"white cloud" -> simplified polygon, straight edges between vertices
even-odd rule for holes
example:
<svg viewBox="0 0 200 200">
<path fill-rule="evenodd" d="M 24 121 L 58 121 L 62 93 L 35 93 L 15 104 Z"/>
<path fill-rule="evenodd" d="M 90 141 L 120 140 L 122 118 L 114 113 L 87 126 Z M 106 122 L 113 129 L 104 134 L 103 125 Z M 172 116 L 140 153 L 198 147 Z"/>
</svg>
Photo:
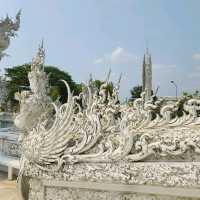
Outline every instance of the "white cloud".
<svg viewBox="0 0 200 200">
<path fill-rule="evenodd" d="M 200 61 L 200 53 L 196 53 L 194 54 L 193 54 L 192 58 L 194 59 L 192 60 Z"/>
<path fill-rule="evenodd" d="M 111 63 L 117 63 L 115 64 L 122 63 L 128 63 L 132 62 L 137 61 L 137 57 L 134 55 L 130 53 L 126 50 L 124 48 L 118 47 L 117 48 L 113 50 L 110 56 Z"/>
<path fill-rule="evenodd" d="M 94 62 L 94 64 L 101 64 L 105 61 L 104 60 L 103 58 L 98 58 L 100 59 L 96 59 Z"/>
<path fill-rule="evenodd" d="M 95 64 L 102 64 L 104 63 L 113 64 L 130 63 L 137 62 L 138 59 L 137 56 L 136 56 L 125 49 L 121 47 L 118 47 L 114 49 L 111 53 L 107 54 L 106 54 L 102 57 L 95 60 L 94 63 Z"/>
</svg>

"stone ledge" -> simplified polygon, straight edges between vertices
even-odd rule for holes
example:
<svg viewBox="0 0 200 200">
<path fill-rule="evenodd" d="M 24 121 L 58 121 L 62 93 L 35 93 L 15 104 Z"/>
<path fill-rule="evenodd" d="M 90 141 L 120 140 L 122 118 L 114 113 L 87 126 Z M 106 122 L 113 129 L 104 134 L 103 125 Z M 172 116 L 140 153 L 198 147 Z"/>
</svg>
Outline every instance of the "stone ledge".
<svg viewBox="0 0 200 200">
<path fill-rule="evenodd" d="M 151 194 L 164 195 L 169 196 L 190 197 L 195 198 L 200 196 L 200 190 L 197 188 L 180 188 L 164 187 L 156 186 L 136 185 L 115 184 L 98 183 L 90 182 L 69 182 L 61 181 L 45 180 L 43 181 L 42 182 L 44 187 L 48 187 L 67 188 L 75 188 L 91 190 L 106 191 L 115 192 L 132 193 Z"/>
<path fill-rule="evenodd" d="M 35 178 L 31 178 L 29 182 L 30 183 L 29 200 L 50 200 L 55 199 L 64 200 L 68 199 L 73 200 L 134 200 L 191 200 L 195 200 L 199 199 L 200 194 L 200 190 L 196 188 L 190 188 L 166 187 L 157 186 L 137 185 L 113 184 L 100 183 L 88 182 L 72 182 L 49 180 L 42 180 Z"/>
<path fill-rule="evenodd" d="M 47 180 L 64 181 L 75 182 L 80 181 L 84 181 L 102 183 L 108 183 L 134 185 L 148 185 L 170 187 L 198 188 L 200 188 L 200 162 L 143 162 L 131 163 L 122 162 L 118 163 L 82 163 L 71 165 L 65 165 L 63 168 L 56 172 L 57 171 L 43 171 L 39 169 L 35 166 L 28 164 L 25 165 L 25 174 L 27 177 L 43 179 Z"/>
</svg>

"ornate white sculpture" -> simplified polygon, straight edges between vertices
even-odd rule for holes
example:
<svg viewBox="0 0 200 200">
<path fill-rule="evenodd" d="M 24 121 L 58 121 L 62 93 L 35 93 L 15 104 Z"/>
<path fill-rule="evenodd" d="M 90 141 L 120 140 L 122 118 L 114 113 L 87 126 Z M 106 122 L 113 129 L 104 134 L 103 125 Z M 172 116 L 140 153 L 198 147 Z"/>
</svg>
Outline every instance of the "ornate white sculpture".
<svg viewBox="0 0 200 200">
<path fill-rule="evenodd" d="M 74 168 L 81 166 L 88 165 L 88 168 L 93 167 L 98 169 L 98 164 L 102 167 L 112 166 L 113 163 L 123 163 L 130 167 L 137 161 L 200 161 L 200 147 L 200 118 L 198 114 L 200 110 L 200 99 L 188 99 L 184 104 L 183 116 L 178 117 L 177 113 L 180 102 L 165 105 L 161 100 L 154 101 L 153 98 L 149 101 L 145 101 L 145 93 L 142 93 L 141 98 L 135 100 L 133 106 L 119 103 L 118 96 L 121 76 L 118 85 L 114 86 L 112 94 L 109 94 L 106 89 L 108 85 L 108 77 L 99 90 L 90 82 L 88 86 L 83 86 L 83 92 L 78 96 L 73 96 L 67 83 L 64 80 L 68 93 L 68 100 L 65 104 L 58 106 L 50 100 L 47 94 L 48 82 L 48 77 L 43 70 L 44 54 L 43 47 L 40 47 L 37 55 L 32 64 L 31 71 L 28 76 L 30 83 L 31 91 L 25 91 L 21 93 L 17 93 L 16 97 L 20 102 L 21 109 L 19 114 L 16 118 L 15 122 L 18 127 L 25 131 L 21 138 L 22 150 L 22 164 L 19 179 L 25 175 L 32 177 L 41 172 L 45 177 L 48 172 L 53 176 L 63 170 L 68 166 Z M 119 170 L 119 164 L 114 165 L 115 170 Z M 52 115 L 52 105 L 54 108 L 54 115 Z M 94 174 L 93 179 L 99 175 Z M 100 176 L 103 177 L 103 170 Z M 143 173 L 149 173 L 148 170 Z M 76 172 L 79 172 L 79 167 Z M 68 172 L 65 173 L 69 176 Z"/>
<path fill-rule="evenodd" d="M 48 108 L 52 102 L 49 96 L 47 96 L 48 84 L 48 76 L 44 71 L 43 64 L 45 55 L 43 47 L 43 43 L 39 48 L 38 52 L 35 58 L 33 59 L 31 67 L 31 72 L 28 73 L 28 77 L 30 84 L 30 91 L 24 91 L 20 93 L 18 91 L 15 95 L 15 97 L 20 103 L 20 113 L 15 119 L 15 123 L 17 127 L 26 132 L 31 131 L 38 123 L 40 117 L 42 117 L 41 115 L 48 111 Z"/>
<path fill-rule="evenodd" d="M 58 169 L 64 163 L 89 162 L 110 162 L 123 160 L 130 161 L 139 161 L 149 158 L 153 155 L 162 157 L 165 156 L 183 155 L 190 150 L 194 150 L 194 153 L 200 153 L 200 134 L 198 134 L 199 122 L 199 118 L 197 114 L 200 109 L 200 100 L 196 99 L 191 99 L 184 104 L 184 110 L 182 118 L 175 115 L 178 108 L 178 102 L 174 104 L 162 106 L 160 101 L 153 102 L 153 100 L 145 102 L 143 93 L 141 98 L 136 100 L 131 108 L 128 104 L 123 105 L 118 102 L 118 96 L 119 86 L 115 87 L 112 95 L 107 95 L 106 88 L 108 82 L 104 83 L 99 90 L 92 91 L 89 86 L 85 86 L 87 92 L 81 93 L 79 97 L 73 97 L 67 83 L 65 82 L 68 92 L 68 102 L 59 107 L 54 104 L 55 114 L 53 123 L 46 125 L 49 120 L 47 115 L 45 119 L 46 107 L 50 101 L 46 95 L 46 81 L 44 71 L 37 64 L 32 66 L 32 71 L 29 75 L 30 84 L 32 89 L 32 93 L 22 92 L 20 96 L 21 107 L 21 111 L 16 120 L 16 124 L 20 129 L 25 127 L 28 131 L 22 142 L 23 153 L 27 160 L 32 162 L 40 168 L 48 170 L 52 163 L 52 170 Z M 88 105 L 83 108 L 76 101 L 81 98 Z M 161 130 L 166 133 L 161 135 Z"/>
<path fill-rule="evenodd" d="M 16 36 L 16 34 L 15 32 L 19 29 L 20 23 L 20 12 L 21 14 L 20 10 L 16 16 L 16 20 L 14 23 L 8 16 L 4 19 L 0 20 L 0 60 L 1 60 L 3 56 L 8 55 L 3 52 L 8 48 L 8 47 L 10 43 L 10 37 L 12 37 Z"/>
<path fill-rule="evenodd" d="M 5 19 L 1 19 L 0 22 L 0 62 L 2 58 L 7 55 L 7 54 L 3 52 L 7 49 L 10 43 L 10 38 L 16 36 L 16 32 L 19 28 L 20 24 L 20 17 L 21 11 L 19 11 L 16 16 L 16 19 L 14 23 L 7 15 Z M 6 85 L 6 79 L 5 81 L 3 77 L 0 77 L 0 89 L 1 93 L 0 98 L 0 108 L 4 102 L 5 104 L 5 99 L 7 94 Z"/>
</svg>

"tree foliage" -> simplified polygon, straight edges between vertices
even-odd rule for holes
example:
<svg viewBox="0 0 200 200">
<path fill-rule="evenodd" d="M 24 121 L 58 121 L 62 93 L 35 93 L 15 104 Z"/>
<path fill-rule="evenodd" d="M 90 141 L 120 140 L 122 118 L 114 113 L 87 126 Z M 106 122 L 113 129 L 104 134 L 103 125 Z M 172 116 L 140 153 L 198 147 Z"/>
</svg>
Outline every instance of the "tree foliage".
<svg viewBox="0 0 200 200">
<path fill-rule="evenodd" d="M 191 93 L 192 92 L 187 92 L 185 91 L 181 94 L 185 97 L 191 98 L 194 97 L 199 97 L 200 95 L 200 94 L 199 90 L 195 90 L 195 91 Z"/>
<path fill-rule="evenodd" d="M 140 85 L 133 87 L 130 92 L 131 92 L 131 96 L 130 101 L 134 101 L 135 99 L 140 98 L 140 96 L 142 92 L 142 86 Z"/>
<path fill-rule="evenodd" d="M 59 96 L 60 98 L 61 103 L 62 103 L 66 102 L 67 98 L 67 92 L 66 88 L 64 84 L 61 80 L 66 80 L 70 87 L 70 88 L 74 95 L 78 95 L 79 94 L 81 90 L 81 86 L 73 81 L 71 77 L 68 73 L 61 70 L 56 67 L 52 66 L 44 66 L 44 69 L 47 74 L 49 74 L 49 83 L 50 87 L 49 94 L 53 100 L 56 100 Z M 27 91 L 29 88 L 28 73 L 31 69 L 31 64 L 27 63 L 29 64 L 25 64 L 18 66 L 17 66 L 10 68 L 6 68 L 5 71 L 6 71 L 5 75 L 8 81 L 7 87 L 8 91 L 7 101 L 10 101 L 12 107 L 17 105 L 18 103 L 15 101 L 14 96 L 15 92 L 21 91 L 26 89 Z"/>
</svg>

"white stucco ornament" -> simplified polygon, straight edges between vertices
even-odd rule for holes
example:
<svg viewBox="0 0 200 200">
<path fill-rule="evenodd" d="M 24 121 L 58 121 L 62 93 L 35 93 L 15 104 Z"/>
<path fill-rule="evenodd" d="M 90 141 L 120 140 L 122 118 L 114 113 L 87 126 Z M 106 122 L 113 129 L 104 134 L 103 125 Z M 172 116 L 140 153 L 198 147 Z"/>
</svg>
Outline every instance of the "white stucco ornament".
<svg viewBox="0 0 200 200">
<path fill-rule="evenodd" d="M 17 126 L 27 131 L 23 137 L 22 144 L 23 153 L 26 159 L 43 169 L 48 170 L 52 163 L 52 170 L 58 169 L 65 163 L 90 162 L 110 162 L 123 160 L 126 161 L 138 161 L 158 156 L 162 157 L 169 156 L 177 156 L 182 155 L 191 150 L 197 155 L 200 151 L 200 135 L 198 132 L 200 123 L 198 115 L 200 108 L 200 99 L 190 99 L 184 103 L 184 109 L 182 117 L 178 117 L 177 113 L 179 101 L 172 104 L 162 106 L 162 102 L 152 100 L 145 102 L 143 92 L 140 99 L 135 100 L 133 107 L 126 104 L 120 104 L 118 100 L 119 83 L 114 88 L 112 94 L 107 93 L 106 88 L 108 84 L 108 80 L 101 86 L 99 90 L 92 85 L 85 85 L 83 92 L 78 96 L 72 96 L 70 89 L 67 83 L 63 81 L 66 86 L 68 93 L 68 101 L 59 107 L 51 101 L 47 95 L 48 77 L 45 73 L 42 66 L 44 58 L 42 47 L 40 47 L 37 55 L 33 62 L 29 77 L 31 92 L 25 91 L 15 96 L 20 100 L 21 110 L 15 121 Z M 54 107 L 55 114 L 52 122 L 52 115 L 47 114 L 50 111 L 51 103 Z M 78 101 L 82 100 L 82 107 Z"/>
<path fill-rule="evenodd" d="M 48 77 L 44 71 L 43 65 L 44 61 L 44 51 L 42 46 L 41 46 L 36 57 L 33 61 L 31 71 L 28 76 L 30 83 L 31 91 L 25 91 L 16 94 L 16 98 L 20 101 L 20 112 L 16 118 L 15 124 L 24 131 L 21 136 L 22 158 L 20 176 L 26 175 L 33 178 L 42 173 L 41 177 L 47 177 L 46 172 L 51 177 L 61 177 L 60 172 L 65 178 L 74 176 L 78 179 L 78 172 L 84 170 L 80 167 L 87 165 L 88 170 L 84 171 L 84 177 L 88 177 L 88 172 L 91 171 L 90 180 L 100 179 L 105 176 L 104 167 L 114 180 L 119 176 L 122 183 L 123 177 L 121 171 L 124 167 L 120 168 L 121 164 L 115 163 L 124 163 L 128 173 L 129 168 L 134 167 L 134 163 L 138 161 L 148 162 L 151 161 L 200 161 L 200 119 L 199 115 L 200 107 L 200 99 L 195 99 L 185 100 L 183 107 L 183 112 L 180 118 L 177 113 L 179 107 L 180 101 L 174 103 L 166 104 L 159 100 L 153 100 L 145 101 L 145 93 L 142 93 L 140 98 L 134 101 L 133 105 L 125 104 L 121 104 L 118 99 L 120 80 L 114 88 L 112 94 L 107 91 L 108 81 L 108 77 L 98 90 L 91 80 L 88 85 L 83 85 L 82 93 L 78 96 L 73 96 L 67 83 L 63 81 L 66 86 L 68 94 L 68 101 L 60 106 L 52 102 L 48 95 Z M 148 177 L 151 172 L 151 168 L 144 167 L 144 177 Z M 183 177 L 178 174 L 170 182 L 171 185 Z M 152 180 L 160 179 L 157 174 L 153 174 Z M 76 168 L 74 174 L 68 170 Z M 173 167 L 166 173 L 171 174 Z M 187 167 L 183 166 L 183 171 L 186 171 Z M 95 174 L 90 169 L 95 168 Z M 99 174 L 98 169 L 103 167 Z M 178 165 L 176 165 L 176 170 L 178 173 Z M 134 173 L 139 173 L 139 168 Z M 162 166 L 158 165 L 157 170 Z M 118 175 L 113 174 L 118 171 Z M 106 168 L 109 164 L 110 168 Z M 169 185 L 167 181 L 165 185 Z M 137 175 L 139 180 L 140 175 Z"/>
<path fill-rule="evenodd" d="M 8 16 L 4 19 L 0 20 L 0 59 L 1 61 L 2 57 L 6 55 L 4 52 L 8 47 L 10 43 L 10 38 L 16 36 L 16 32 L 19 28 L 20 24 L 20 15 L 21 11 L 19 11 L 16 16 L 16 20 L 14 23 Z"/>
</svg>

